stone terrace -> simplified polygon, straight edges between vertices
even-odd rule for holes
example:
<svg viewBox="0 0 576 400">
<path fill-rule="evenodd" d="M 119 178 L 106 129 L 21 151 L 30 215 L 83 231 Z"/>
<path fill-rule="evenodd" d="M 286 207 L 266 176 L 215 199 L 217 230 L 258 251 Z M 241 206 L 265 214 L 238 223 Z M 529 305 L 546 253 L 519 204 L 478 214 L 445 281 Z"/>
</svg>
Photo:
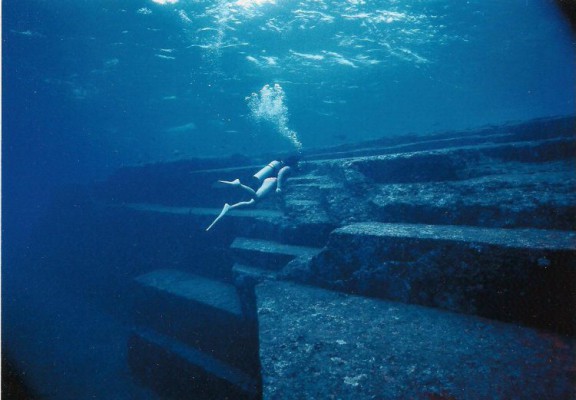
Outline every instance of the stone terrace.
<svg viewBox="0 0 576 400">
<path fill-rule="evenodd" d="M 85 291 L 99 294 L 102 305 L 133 329 L 126 341 L 129 365 L 135 378 L 161 398 L 370 399 L 509 399 L 572 399 L 576 393 L 574 363 L 576 259 L 576 131 L 574 118 L 555 118 L 465 132 L 401 137 L 305 153 L 297 171 L 288 179 L 284 196 L 267 199 L 251 210 L 234 210 L 209 232 L 204 231 L 225 203 L 243 198 L 235 189 L 212 189 L 214 180 L 248 179 L 269 157 L 258 159 L 199 160 L 126 168 L 89 190 L 73 194 L 83 202 L 68 202 L 70 215 L 53 215 L 54 221 L 66 221 L 67 246 L 49 246 L 44 258 L 71 263 L 89 253 L 101 264 L 98 269 L 78 267 L 75 273 L 87 275 Z"/>
</svg>

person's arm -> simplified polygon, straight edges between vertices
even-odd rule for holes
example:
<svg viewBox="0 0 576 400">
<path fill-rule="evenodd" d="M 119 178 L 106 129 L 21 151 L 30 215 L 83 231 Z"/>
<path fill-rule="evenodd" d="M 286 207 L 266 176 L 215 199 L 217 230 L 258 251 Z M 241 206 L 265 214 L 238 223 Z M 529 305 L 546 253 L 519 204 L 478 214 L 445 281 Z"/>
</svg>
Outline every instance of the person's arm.
<svg viewBox="0 0 576 400">
<path fill-rule="evenodd" d="M 285 181 L 288 174 L 290 173 L 291 169 L 289 166 L 284 166 L 279 172 L 277 178 L 277 184 L 276 193 L 278 193 L 282 192 L 284 181 Z"/>
</svg>

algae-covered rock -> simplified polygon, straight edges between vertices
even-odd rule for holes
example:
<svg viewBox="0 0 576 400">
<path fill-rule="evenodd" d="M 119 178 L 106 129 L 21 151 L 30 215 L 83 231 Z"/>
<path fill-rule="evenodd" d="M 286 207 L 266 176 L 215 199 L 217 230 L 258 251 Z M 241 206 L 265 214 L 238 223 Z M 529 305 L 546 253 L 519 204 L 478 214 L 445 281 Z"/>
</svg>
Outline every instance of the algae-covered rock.
<svg viewBox="0 0 576 400">
<path fill-rule="evenodd" d="M 495 399 L 571 399 L 575 392 L 573 384 L 574 344 L 561 337 L 518 326 L 422 307 L 359 297 L 280 281 L 268 281 L 256 287 L 259 334 L 264 399 L 382 399 Z"/>
</svg>

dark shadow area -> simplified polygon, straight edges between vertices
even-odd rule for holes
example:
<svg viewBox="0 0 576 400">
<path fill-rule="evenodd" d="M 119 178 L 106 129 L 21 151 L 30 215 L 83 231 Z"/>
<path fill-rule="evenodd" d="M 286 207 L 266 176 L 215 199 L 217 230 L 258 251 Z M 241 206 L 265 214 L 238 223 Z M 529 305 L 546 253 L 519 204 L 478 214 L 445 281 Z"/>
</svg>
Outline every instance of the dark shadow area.
<svg viewBox="0 0 576 400">
<path fill-rule="evenodd" d="M 2 351 L 1 364 L 2 372 L 1 377 L 2 381 L 1 386 L 1 391 L 2 399 L 7 400 L 37 400 L 40 398 L 34 394 L 27 385 L 24 376 L 10 357 L 5 348 L 3 348 Z"/>
<path fill-rule="evenodd" d="M 576 33 L 576 0 L 556 0 L 557 5 L 558 5 L 570 23 L 573 31 Z"/>
</svg>

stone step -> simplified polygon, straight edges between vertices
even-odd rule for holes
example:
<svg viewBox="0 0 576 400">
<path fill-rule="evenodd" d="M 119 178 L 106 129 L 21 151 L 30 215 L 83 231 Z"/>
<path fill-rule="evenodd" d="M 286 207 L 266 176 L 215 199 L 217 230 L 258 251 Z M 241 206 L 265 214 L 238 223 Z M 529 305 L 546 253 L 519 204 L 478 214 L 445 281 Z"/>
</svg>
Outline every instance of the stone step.
<svg viewBox="0 0 576 400">
<path fill-rule="evenodd" d="M 435 140 L 425 140 L 423 136 L 415 137 L 413 142 L 383 147 L 373 145 L 353 150 L 343 151 L 308 156 L 306 160 L 321 160 L 341 158 L 363 157 L 370 156 L 388 154 L 393 154 L 434 149 L 440 149 L 470 145 L 490 143 L 504 143 L 517 140 L 514 135 L 507 133 L 495 133 L 497 134 L 479 135 L 466 135 L 459 134 L 454 137 L 439 138 Z"/>
<path fill-rule="evenodd" d="M 530 229 L 495 229 L 460 226 L 372 223 L 357 223 L 337 229 L 331 233 L 327 247 L 311 261 L 310 267 L 316 283 L 340 290 L 404 302 L 420 304 L 507 321 L 514 321 L 559 332 L 573 334 L 576 326 L 576 299 L 572 293 L 576 280 L 576 232 Z"/>
<path fill-rule="evenodd" d="M 376 187 L 370 201 L 374 208 L 374 217 L 383 222 L 471 225 L 499 227 L 525 227 L 570 230 L 576 225 L 576 177 L 574 164 L 554 162 L 527 166 L 506 164 L 499 167 L 507 170 L 503 173 L 495 173 L 487 176 L 459 181 L 393 184 L 383 184 Z"/>
<path fill-rule="evenodd" d="M 321 250 L 317 248 L 291 245 L 283 244 L 276 242 L 258 239 L 253 239 L 241 237 L 235 239 L 231 246 L 235 260 L 242 264 L 252 265 L 259 268 L 276 271 L 284 267 L 287 263 L 296 258 L 305 257 L 303 258 L 311 257 Z"/>
<path fill-rule="evenodd" d="M 292 245 L 310 247 L 323 247 L 326 243 L 330 232 L 337 227 L 327 218 L 326 213 L 321 210 L 312 216 L 306 215 L 302 209 L 294 208 L 287 211 L 291 219 L 293 219 L 291 223 L 283 228 L 279 237 L 278 241 L 284 243 Z M 268 239 L 274 238 L 269 235 Z"/>
<path fill-rule="evenodd" d="M 325 212 L 322 205 L 320 201 L 316 200 L 311 200 L 307 198 L 298 198 L 294 197 L 287 200 L 287 205 L 294 209 L 307 209 L 313 207 L 318 212 Z"/>
<path fill-rule="evenodd" d="M 235 281 L 241 280 L 250 282 L 254 284 L 261 282 L 265 280 L 273 280 L 277 279 L 277 273 L 273 271 L 250 266 L 245 265 L 237 263 L 235 263 L 232 268 L 233 277 Z"/>
<path fill-rule="evenodd" d="M 304 184 L 311 184 L 320 182 L 323 178 L 322 176 L 316 175 L 296 175 L 298 176 L 290 177 L 287 180 L 287 185 L 291 186 L 295 185 Z"/>
<path fill-rule="evenodd" d="M 295 245 L 304 245 L 323 246 L 327 239 L 328 235 L 335 227 L 329 220 L 324 210 L 320 209 L 320 203 L 286 198 L 286 214 L 280 211 L 256 209 L 236 210 L 230 211 L 221 222 L 225 222 L 224 229 L 227 233 L 234 232 L 236 236 L 246 236 L 265 239 L 271 239 Z M 127 204 L 122 206 L 112 206 L 113 208 L 132 211 L 157 218 L 190 218 L 198 231 L 203 231 L 221 211 L 220 209 L 208 208 L 174 207 L 152 204 Z M 182 233 L 189 235 L 190 228 Z M 306 212 L 314 213 L 310 218 Z M 209 234 L 214 234 L 215 230 Z"/>
<path fill-rule="evenodd" d="M 278 276 L 277 272 L 251 266 L 235 263 L 232 269 L 232 274 L 244 307 L 244 313 L 254 325 L 254 331 L 257 331 L 257 319 L 255 293 L 254 289 L 256 285 L 266 280 L 275 280 Z"/>
<path fill-rule="evenodd" d="M 177 399 L 245 399 L 250 400 L 260 398 L 260 382 L 244 372 L 217 359 L 208 354 L 193 348 L 177 340 L 148 329 L 139 329 L 134 331 L 129 339 L 128 348 L 128 362 L 133 373 L 142 384 L 151 388 L 164 398 Z"/>
<path fill-rule="evenodd" d="M 286 187 L 285 199 L 297 198 L 311 200 L 320 201 L 323 195 L 322 191 L 318 184 L 291 184 Z"/>
<path fill-rule="evenodd" d="M 136 278 L 138 299 L 135 308 L 135 319 L 139 325 L 148 326 L 162 333 L 177 339 L 223 361 L 253 374 L 258 368 L 256 335 L 253 323 L 245 314 L 239 294 L 233 285 L 202 277 L 178 270 L 160 269 L 145 274 Z"/>
<path fill-rule="evenodd" d="M 168 202 L 208 207 L 230 200 L 230 192 L 218 194 L 218 190 L 211 189 L 212 183 L 218 180 L 231 180 L 238 178 L 246 183 L 257 170 L 269 162 L 272 157 L 264 156 L 259 159 L 227 160 L 185 160 L 134 167 L 122 168 L 105 181 L 99 184 L 95 193 L 103 202 L 142 202 L 157 203 Z M 407 153 L 477 146 L 483 144 L 501 144 L 531 140 L 557 138 L 567 138 L 573 141 L 574 131 L 574 117 L 527 121 L 521 124 L 495 126 L 460 132 L 447 132 L 434 134 L 387 137 L 379 140 L 321 149 L 312 149 L 303 153 L 303 157 L 298 169 L 290 178 L 295 179 L 301 176 L 305 179 L 318 173 L 314 167 L 325 162 L 316 160 L 334 160 L 339 163 L 343 159 L 354 160 L 391 154 Z M 238 165 L 239 167 L 213 169 L 216 166 L 223 166 Z M 540 155 L 556 154 L 545 151 Z M 565 153 L 570 155 L 568 146 Z M 508 151 L 512 156 L 516 151 Z"/>
<path fill-rule="evenodd" d="M 266 281 L 256 287 L 263 389 L 263 399 L 330 399 L 337 392 L 337 398 L 362 400 L 375 399 L 387 400 L 406 399 L 446 399 L 493 400 L 573 399 L 576 394 L 573 378 L 576 355 L 574 341 L 561 336 L 523 327 L 435 309 L 343 294 L 281 281 Z"/>
<path fill-rule="evenodd" d="M 243 235 L 266 238 L 279 238 L 284 224 L 286 220 L 286 216 L 281 211 L 264 209 L 243 209 L 239 210 L 232 210 L 218 223 L 217 228 L 208 233 L 212 235 L 216 234 L 220 235 L 233 233 L 234 236 Z M 190 221 L 190 225 L 193 225 L 196 230 L 203 232 L 220 213 L 221 209 L 217 208 L 173 207 L 154 204 L 127 204 L 120 207 L 127 210 L 159 218 L 184 218 Z M 189 234 L 189 230 L 187 230 L 184 234 Z"/>
<path fill-rule="evenodd" d="M 123 168 L 98 187 L 96 195 L 105 202 L 120 203 L 167 203 L 189 205 L 200 207 L 207 207 L 232 201 L 244 194 L 239 188 L 217 189 L 212 186 L 217 180 L 226 180 L 230 181 L 238 178 L 243 182 L 250 182 L 254 173 L 259 170 L 270 161 L 247 166 L 213 169 L 197 169 L 199 165 L 192 160 L 178 162 L 170 162 L 144 166 Z M 261 204 L 265 207 L 268 201 Z"/>
<path fill-rule="evenodd" d="M 328 183 L 326 184 L 307 184 L 291 185 L 287 186 L 284 198 L 284 202 L 287 209 L 291 203 L 298 202 L 314 202 L 320 205 L 327 200 L 325 198 L 335 191 L 337 192 L 341 192 L 345 189 L 340 185 Z M 322 207 L 315 206 L 315 210 L 321 210 Z"/>
<path fill-rule="evenodd" d="M 155 204 L 141 204 L 134 203 L 124 205 L 126 208 L 138 211 L 160 213 L 172 215 L 204 216 L 212 218 L 218 216 L 222 209 L 217 208 L 178 207 L 174 207 Z M 261 220 L 272 221 L 277 220 L 283 217 L 282 212 L 274 210 L 264 209 L 246 209 L 244 210 L 233 210 L 229 211 L 226 217 L 237 218 L 247 218 Z"/>
<path fill-rule="evenodd" d="M 348 160 L 344 159 L 326 162 L 339 164 L 348 163 L 374 182 L 390 184 L 397 183 L 444 182 L 462 180 L 482 176 L 488 173 L 484 168 L 479 168 L 478 165 L 484 163 L 488 164 L 517 162 L 518 163 L 539 163 L 563 160 L 572 160 L 576 150 L 576 143 L 571 137 L 545 140 L 499 144 L 491 144 L 436 150 L 428 150 L 379 156 L 354 158 Z"/>
<path fill-rule="evenodd" d="M 322 183 L 321 181 L 317 181 L 313 183 L 290 184 L 289 189 L 294 192 L 306 191 L 307 190 L 313 191 L 334 190 L 339 190 L 344 189 L 342 185 L 330 182 Z"/>
<path fill-rule="evenodd" d="M 331 221 L 322 202 L 319 200 L 307 198 L 296 198 L 292 196 L 287 196 L 285 203 L 286 214 L 291 218 L 297 221 L 301 224 L 329 225 L 332 226 Z"/>
<path fill-rule="evenodd" d="M 233 180 L 229 177 L 246 176 L 250 176 L 256 172 L 264 166 L 265 164 L 256 164 L 244 166 L 236 167 L 231 167 L 210 169 L 198 170 L 189 172 L 189 175 L 195 178 L 198 176 L 213 175 L 212 181 L 229 178 L 229 180 Z"/>
</svg>

